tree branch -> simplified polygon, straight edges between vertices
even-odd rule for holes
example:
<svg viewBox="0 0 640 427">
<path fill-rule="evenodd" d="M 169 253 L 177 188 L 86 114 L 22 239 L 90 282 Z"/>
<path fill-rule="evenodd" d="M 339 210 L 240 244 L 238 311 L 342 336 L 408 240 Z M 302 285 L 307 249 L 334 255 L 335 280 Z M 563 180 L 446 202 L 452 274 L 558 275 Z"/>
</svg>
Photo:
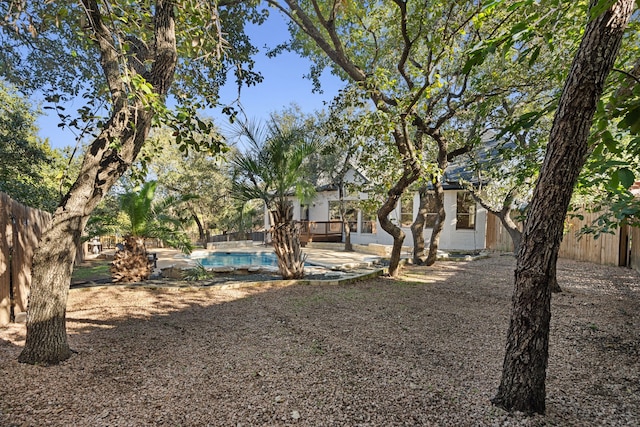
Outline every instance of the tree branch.
<svg viewBox="0 0 640 427">
<path fill-rule="evenodd" d="M 82 0 L 83 7 L 88 20 L 89 28 L 92 32 L 100 52 L 101 64 L 111 95 L 113 105 L 117 108 L 123 106 L 126 102 L 126 88 L 121 77 L 121 72 L 118 53 L 112 42 L 114 38 L 112 33 L 104 23 L 103 18 L 96 0 Z"/>
</svg>

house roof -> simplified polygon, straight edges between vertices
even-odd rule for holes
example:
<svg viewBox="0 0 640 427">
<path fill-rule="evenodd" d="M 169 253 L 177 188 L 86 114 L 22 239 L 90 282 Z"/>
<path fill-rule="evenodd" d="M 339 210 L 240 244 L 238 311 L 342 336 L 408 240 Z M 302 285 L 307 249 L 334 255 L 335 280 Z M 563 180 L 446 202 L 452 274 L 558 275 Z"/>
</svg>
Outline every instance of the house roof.
<svg viewBox="0 0 640 427">
<path fill-rule="evenodd" d="M 462 182 L 469 183 L 475 186 L 478 182 L 477 177 L 465 165 L 458 163 L 451 163 L 447 168 L 443 176 L 443 189 L 447 190 L 454 189 L 462 189 L 466 187 Z"/>
<path fill-rule="evenodd" d="M 316 189 L 317 192 L 336 191 L 338 190 L 338 186 L 337 184 L 329 183 L 331 184 L 320 185 L 322 186 L 317 186 Z"/>
<path fill-rule="evenodd" d="M 322 177 L 316 184 L 316 192 L 337 191 L 339 188 L 338 184 L 330 181 L 327 177 Z M 356 180 L 360 182 L 365 183 L 369 181 L 365 175 L 355 166 L 351 165 L 350 169 L 349 169 L 352 173 L 352 177 Z M 348 181 L 347 177 L 349 174 L 348 172 L 345 176 L 345 180 Z"/>
<path fill-rule="evenodd" d="M 480 183 L 476 171 L 468 166 L 474 161 L 480 168 L 484 167 L 500 158 L 500 149 L 514 148 L 514 143 L 495 139 L 484 141 L 484 144 L 476 147 L 466 154 L 458 156 L 457 158 L 450 162 L 444 174 L 443 181 L 447 184 L 443 184 L 444 189 L 463 189 L 465 186 L 461 183 L 471 184 L 477 187 Z M 488 179 L 482 179 L 482 184 L 488 183 Z"/>
</svg>

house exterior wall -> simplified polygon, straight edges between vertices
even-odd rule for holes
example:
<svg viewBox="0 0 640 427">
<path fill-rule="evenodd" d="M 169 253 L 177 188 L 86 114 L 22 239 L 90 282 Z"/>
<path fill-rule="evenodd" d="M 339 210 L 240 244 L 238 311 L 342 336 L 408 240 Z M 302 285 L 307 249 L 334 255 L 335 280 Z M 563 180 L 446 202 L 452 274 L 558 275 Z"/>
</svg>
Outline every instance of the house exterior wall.
<svg viewBox="0 0 640 427">
<path fill-rule="evenodd" d="M 313 201 L 310 203 L 309 218 L 310 221 L 328 221 L 329 215 L 329 200 L 330 200 L 327 196 L 327 192 L 323 192 L 317 194 Z M 337 198 L 337 192 L 331 192 L 336 194 Z"/>
<path fill-rule="evenodd" d="M 445 210 L 446 216 L 444 228 L 440 238 L 440 248 L 446 250 L 477 250 L 485 248 L 487 211 L 476 203 L 476 226 L 474 230 L 462 229 L 456 230 L 456 218 L 457 190 L 445 190 Z M 393 238 L 381 228 L 379 221 L 376 220 L 376 233 L 362 233 L 363 214 L 359 211 L 357 231 L 352 230 L 351 239 L 353 244 L 367 244 L 371 243 L 387 245 L 393 244 Z M 329 221 L 329 202 L 339 200 L 338 191 L 328 191 L 318 193 L 310 206 L 309 221 Z M 401 227 L 406 234 L 404 246 L 413 246 L 411 231 L 409 227 Z M 389 216 L 397 225 L 400 221 L 401 215 L 400 206 Z M 417 212 L 419 204 L 419 195 L 415 193 L 413 199 L 413 213 Z M 427 227 L 423 232 L 427 246 L 431 236 L 432 229 Z M 299 220 L 299 216 L 295 217 L 295 201 L 294 203 L 294 217 Z M 359 197 L 366 198 L 365 194 Z M 345 200 L 353 199 L 350 197 Z"/>
<path fill-rule="evenodd" d="M 445 214 L 446 212 L 445 226 L 440 238 L 440 248 L 450 250 L 454 249 L 471 250 L 484 249 L 486 238 L 486 219 L 487 211 L 476 202 L 475 229 L 456 229 L 457 221 L 456 216 L 457 194 L 458 190 L 445 190 Z M 425 239 L 432 237 L 430 228 L 425 231 Z M 428 230 L 428 237 L 426 234 Z"/>
</svg>

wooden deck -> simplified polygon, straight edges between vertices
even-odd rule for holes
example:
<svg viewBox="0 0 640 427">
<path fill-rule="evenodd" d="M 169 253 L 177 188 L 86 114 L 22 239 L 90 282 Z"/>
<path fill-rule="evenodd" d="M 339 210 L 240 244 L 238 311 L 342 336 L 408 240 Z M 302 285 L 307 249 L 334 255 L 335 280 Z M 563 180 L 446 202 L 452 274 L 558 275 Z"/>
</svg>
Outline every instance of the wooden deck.
<svg viewBox="0 0 640 427">
<path fill-rule="evenodd" d="M 306 246 L 307 242 L 335 242 L 337 243 L 342 242 L 343 229 L 343 225 L 341 221 L 299 221 L 300 229 L 300 241 L 302 246 Z"/>
</svg>

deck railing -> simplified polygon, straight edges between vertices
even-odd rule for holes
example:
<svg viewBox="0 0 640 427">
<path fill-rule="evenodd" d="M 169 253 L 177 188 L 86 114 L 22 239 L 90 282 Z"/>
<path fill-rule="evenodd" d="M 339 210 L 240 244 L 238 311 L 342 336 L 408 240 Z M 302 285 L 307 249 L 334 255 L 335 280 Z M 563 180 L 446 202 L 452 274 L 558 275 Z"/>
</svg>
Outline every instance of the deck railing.
<svg viewBox="0 0 640 427">
<path fill-rule="evenodd" d="M 299 221 L 300 231 L 300 240 L 303 245 L 309 242 L 315 241 L 318 242 L 341 242 L 343 234 L 343 223 L 340 221 Z"/>
</svg>

